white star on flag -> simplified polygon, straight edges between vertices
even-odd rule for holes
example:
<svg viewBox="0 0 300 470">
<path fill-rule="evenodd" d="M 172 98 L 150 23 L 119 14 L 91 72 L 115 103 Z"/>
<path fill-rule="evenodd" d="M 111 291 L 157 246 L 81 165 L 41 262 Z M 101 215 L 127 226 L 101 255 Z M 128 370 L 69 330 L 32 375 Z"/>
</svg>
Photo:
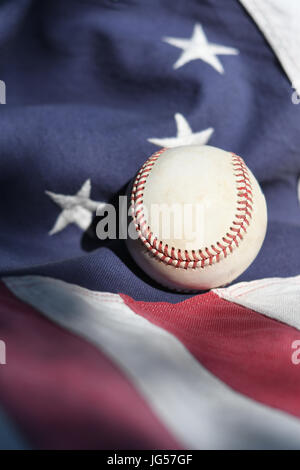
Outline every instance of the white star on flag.
<svg viewBox="0 0 300 470">
<path fill-rule="evenodd" d="M 70 224 L 74 223 L 83 231 L 87 230 L 91 223 L 93 218 L 93 213 L 101 206 L 105 206 L 105 202 L 98 202 L 90 199 L 91 189 L 91 182 L 88 178 L 77 193 L 73 196 L 57 194 L 49 191 L 45 191 L 46 193 L 62 210 L 49 234 L 52 235 L 61 231 Z"/>
<path fill-rule="evenodd" d="M 154 144 L 160 147 L 164 147 L 168 148 L 185 145 L 206 145 L 214 131 L 211 127 L 199 132 L 193 133 L 191 128 L 189 124 L 182 114 L 176 113 L 174 117 L 176 122 L 177 130 L 177 136 L 168 138 L 152 138 L 148 139 L 149 142 Z"/>
<path fill-rule="evenodd" d="M 299 205 L 300 203 L 300 178 L 299 176 L 297 188 L 298 197 Z"/>
<path fill-rule="evenodd" d="M 175 69 L 179 68 L 191 61 L 198 59 L 200 59 L 212 66 L 217 71 L 222 74 L 224 73 L 224 68 L 217 55 L 236 55 L 240 53 L 237 49 L 207 42 L 208 41 L 201 25 L 197 23 L 194 28 L 192 36 L 190 39 L 186 39 L 170 37 L 163 38 L 163 40 L 171 45 L 184 50 L 173 67 Z"/>
</svg>

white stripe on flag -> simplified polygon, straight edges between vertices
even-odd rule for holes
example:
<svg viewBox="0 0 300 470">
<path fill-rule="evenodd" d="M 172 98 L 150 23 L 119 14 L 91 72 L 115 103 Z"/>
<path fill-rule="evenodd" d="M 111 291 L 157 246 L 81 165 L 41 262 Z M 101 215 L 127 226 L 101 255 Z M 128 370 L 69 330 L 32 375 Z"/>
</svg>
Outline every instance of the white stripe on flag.
<svg viewBox="0 0 300 470">
<path fill-rule="evenodd" d="M 226 288 L 221 288 L 212 290 L 219 296 L 224 299 L 238 304 L 285 323 L 300 330 L 300 276 L 285 278 L 269 278 L 247 282 L 238 283 Z"/>
<path fill-rule="evenodd" d="M 295 89 L 300 93 L 300 37 L 299 33 L 300 11 L 300 4 L 299 0 L 239 0 L 241 2 L 257 24 L 272 48 Z"/>
<path fill-rule="evenodd" d="M 185 348 L 182 343 L 171 334 L 134 313 L 118 295 L 93 292 L 58 280 L 35 276 L 5 278 L 6 285 L 19 298 L 35 307 L 54 322 L 87 339 L 102 350 L 113 359 L 132 381 L 161 420 L 185 447 L 211 449 L 260 449 L 285 448 L 296 449 L 300 447 L 300 421 L 294 417 L 256 402 L 234 391 L 206 370 Z"/>
</svg>

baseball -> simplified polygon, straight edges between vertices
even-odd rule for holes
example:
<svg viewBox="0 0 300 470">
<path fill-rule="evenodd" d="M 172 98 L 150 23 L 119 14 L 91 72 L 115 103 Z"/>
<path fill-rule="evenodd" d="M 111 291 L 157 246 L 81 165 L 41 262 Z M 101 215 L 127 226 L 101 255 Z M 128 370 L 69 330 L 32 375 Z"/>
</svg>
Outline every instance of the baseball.
<svg viewBox="0 0 300 470">
<path fill-rule="evenodd" d="M 258 254 L 265 236 L 267 224 L 267 212 L 265 198 L 256 179 L 241 157 L 229 152 L 209 146 L 184 146 L 174 148 L 162 149 L 152 155 L 144 164 L 129 187 L 130 201 L 130 223 L 135 236 L 127 238 L 127 246 L 134 260 L 149 276 L 162 285 L 171 289 L 182 290 L 202 290 L 227 285 L 242 273 L 252 262 Z"/>
</svg>

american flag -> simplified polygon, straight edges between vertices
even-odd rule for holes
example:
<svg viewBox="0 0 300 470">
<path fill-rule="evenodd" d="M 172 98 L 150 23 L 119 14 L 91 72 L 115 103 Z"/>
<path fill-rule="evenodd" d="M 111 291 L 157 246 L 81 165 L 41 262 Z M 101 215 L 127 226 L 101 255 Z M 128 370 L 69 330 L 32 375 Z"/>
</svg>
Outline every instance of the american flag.
<svg viewBox="0 0 300 470">
<path fill-rule="evenodd" d="M 1 97 L 0 172 L 1 244 L 0 271 L 0 449 L 300 449 L 300 204 L 300 143 L 300 63 L 299 2 L 291 0 L 240 0 L 149 0 L 67 0 L 60 2 L 29 0 L 12 0 L 0 3 L 0 77 L 5 98 Z M 268 204 L 268 230 L 264 244 L 254 263 L 230 286 L 190 295 L 166 290 L 145 275 L 133 262 L 122 239 L 99 240 L 95 235 L 96 208 L 117 200 L 142 163 L 158 148 L 192 144 L 217 146 L 241 155 L 262 186 Z"/>
</svg>

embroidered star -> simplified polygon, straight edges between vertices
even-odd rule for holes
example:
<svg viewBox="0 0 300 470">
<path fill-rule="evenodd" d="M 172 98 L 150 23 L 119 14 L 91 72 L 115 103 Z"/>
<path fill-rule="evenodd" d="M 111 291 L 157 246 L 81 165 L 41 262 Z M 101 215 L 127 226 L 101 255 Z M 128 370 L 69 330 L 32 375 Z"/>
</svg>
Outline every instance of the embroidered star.
<svg viewBox="0 0 300 470">
<path fill-rule="evenodd" d="M 192 130 L 187 121 L 182 114 L 176 113 L 174 117 L 176 122 L 177 130 L 177 136 L 168 138 L 152 138 L 148 139 L 149 142 L 154 144 L 160 147 L 164 147 L 168 148 L 185 145 L 206 145 L 214 131 L 211 127 L 199 132 L 193 133 Z"/>
<path fill-rule="evenodd" d="M 220 45 L 219 44 L 209 43 L 201 25 L 197 23 L 194 28 L 192 36 L 190 39 L 167 37 L 163 38 L 163 40 L 171 45 L 183 50 L 183 51 L 173 67 L 175 69 L 179 68 L 193 60 L 200 59 L 212 66 L 216 70 L 221 74 L 225 72 L 222 64 L 217 56 L 220 55 L 236 55 L 240 53 L 237 49 Z"/>
<path fill-rule="evenodd" d="M 94 201 L 90 199 L 91 187 L 91 182 L 88 178 L 77 193 L 73 196 L 57 194 L 49 191 L 45 191 L 46 193 L 62 210 L 49 234 L 52 235 L 61 231 L 70 224 L 74 223 L 83 231 L 87 230 L 91 223 L 93 218 L 93 214 L 99 206 L 104 206 L 106 203 Z"/>
</svg>

